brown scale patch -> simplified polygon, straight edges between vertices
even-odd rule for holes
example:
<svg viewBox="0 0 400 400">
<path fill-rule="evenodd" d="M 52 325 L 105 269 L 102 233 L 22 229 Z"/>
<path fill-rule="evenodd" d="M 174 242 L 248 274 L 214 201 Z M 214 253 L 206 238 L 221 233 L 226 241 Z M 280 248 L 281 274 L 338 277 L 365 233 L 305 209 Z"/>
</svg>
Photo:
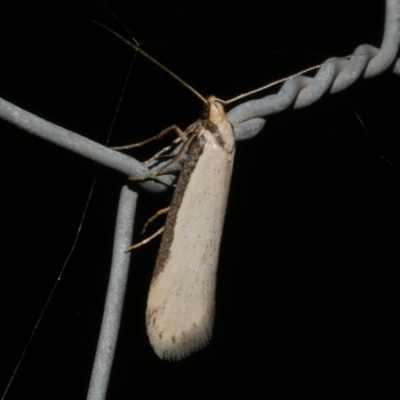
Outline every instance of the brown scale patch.
<svg viewBox="0 0 400 400">
<path fill-rule="evenodd" d="M 205 129 L 206 129 L 211 133 L 212 133 L 218 144 L 222 147 L 224 147 L 225 143 L 221 134 L 218 128 L 218 126 L 210 121 L 206 120 L 204 125 Z"/>
<path fill-rule="evenodd" d="M 164 229 L 162 239 L 153 274 L 152 280 L 154 280 L 162 271 L 166 263 L 170 256 L 170 250 L 174 235 L 174 228 L 177 216 L 187 185 L 199 159 L 204 149 L 205 141 L 204 137 L 200 134 L 203 129 L 211 132 L 219 145 L 224 146 L 224 141 L 217 125 L 209 120 L 202 120 L 200 119 L 189 127 L 193 135 L 198 135 L 198 136 L 189 147 L 187 156 L 178 180 L 173 196 Z"/>
<path fill-rule="evenodd" d="M 208 120 L 204 120 L 206 121 L 203 121 L 203 127 L 208 131 L 213 134 L 219 133 L 219 131 L 217 125 L 212 122 Z"/>
<path fill-rule="evenodd" d="M 152 308 L 154 309 L 150 312 L 146 314 L 146 325 L 148 326 L 152 325 L 154 326 L 156 322 L 156 316 L 159 310 L 158 308 Z"/>
<path fill-rule="evenodd" d="M 184 164 L 177 183 L 170 206 L 170 210 L 167 216 L 161 243 L 160 248 L 153 273 L 153 281 L 163 269 L 170 255 L 170 249 L 174 235 L 174 228 L 177 216 L 184 194 L 192 173 L 194 170 L 199 158 L 203 152 L 205 143 L 204 137 L 200 136 L 193 140 L 193 142 L 189 148 L 186 160 Z M 194 134 L 198 135 L 203 127 L 204 121 L 199 120 Z"/>
</svg>

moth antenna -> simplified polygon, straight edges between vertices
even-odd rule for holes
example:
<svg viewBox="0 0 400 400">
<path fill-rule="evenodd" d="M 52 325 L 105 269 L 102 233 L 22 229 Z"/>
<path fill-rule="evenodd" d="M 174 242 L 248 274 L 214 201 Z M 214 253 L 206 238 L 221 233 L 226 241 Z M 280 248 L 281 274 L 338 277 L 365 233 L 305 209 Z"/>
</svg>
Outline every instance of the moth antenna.
<svg viewBox="0 0 400 400">
<path fill-rule="evenodd" d="M 222 104 L 223 105 L 229 104 L 227 102 L 227 101 L 217 98 L 215 98 L 215 102 L 216 101 Z"/>
<path fill-rule="evenodd" d="M 307 68 L 289 76 L 275 81 L 261 87 L 240 95 L 233 98 L 229 100 L 225 101 L 217 100 L 225 105 L 229 104 L 238 100 L 259 92 L 276 85 L 298 76 L 302 75 L 308 72 L 322 67 L 329 64 L 343 60 L 352 58 L 353 56 L 357 56 L 370 55 L 374 53 L 365 53 L 361 54 L 352 54 L 338 58 Z"/>
<path fill-rule="evenodd" d="M 137 51 L 173 77 L 185 87 L 189 90 L 205 103 L 208 101 L 199 93 L 192 87 L 180 78 L 174 73 L 147 53 L 141 49 L 133 43 L 122 36 L 108 27 L 95 20 L 91 21 L 110 32 L 122 41 Z"/>
</svg>

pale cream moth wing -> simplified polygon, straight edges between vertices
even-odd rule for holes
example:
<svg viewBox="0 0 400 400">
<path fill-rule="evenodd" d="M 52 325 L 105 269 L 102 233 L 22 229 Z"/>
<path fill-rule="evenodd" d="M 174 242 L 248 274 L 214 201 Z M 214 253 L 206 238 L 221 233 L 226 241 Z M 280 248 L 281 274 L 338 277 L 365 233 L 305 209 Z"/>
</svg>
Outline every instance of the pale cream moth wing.
<svg viewBox="0 0 400 400">
<path fill-rule="evenodd" d="M 208 100 L 203 118 L 198 121 L 195 133 L 196 137 L 190 147 L 175 190 L 166 222 L 148 297 L 146 316 L 147 332 L 153 349 L 160 358 L 178 360 L 187 356 L 205 346 L 211 338 L 215 311 L 215 298 L 216 276 L 220 243 L 232 171 L 235 148 L 233 129 L 227 119 L 222 105 L 212 95 Z"/>
</svg>

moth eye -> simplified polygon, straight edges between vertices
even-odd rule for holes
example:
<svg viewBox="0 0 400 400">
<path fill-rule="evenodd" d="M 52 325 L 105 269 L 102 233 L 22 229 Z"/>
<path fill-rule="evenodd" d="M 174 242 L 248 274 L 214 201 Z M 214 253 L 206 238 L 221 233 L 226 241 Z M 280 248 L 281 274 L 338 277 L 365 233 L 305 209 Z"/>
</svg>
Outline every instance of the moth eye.
<svg viewBox="0 0 400 400">
<path fill-rule="evenodd" d="M 200 118 L 204 120 L 208 119 L 209 117 L 209 110 L 205 109 L 200 113 Z"/>
</svg>

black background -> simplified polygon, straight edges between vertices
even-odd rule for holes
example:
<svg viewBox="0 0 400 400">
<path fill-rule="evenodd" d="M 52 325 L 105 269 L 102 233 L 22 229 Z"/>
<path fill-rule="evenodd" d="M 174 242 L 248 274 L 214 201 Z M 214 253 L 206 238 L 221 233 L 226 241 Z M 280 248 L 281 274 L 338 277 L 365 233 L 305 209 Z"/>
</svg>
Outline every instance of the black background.
<svg viewBox="0 0 400 400">
<path fill-rule="evenodd" d="M 109 399 L 154 397 L 192 399 L 234 394 L 250 398 L 367 399 L 382 395 L 395 375 L 390 372 L 398 298 L 395 285 L 398 260 L 399 148 L 397 144 L 400 78 L 388 72 L 378 77 L 358 83 L 342 93 L 326 97 L 305 110 L 288 110 L 269 118 L 263 131 L 253 140 L 238 143 L 219 264 L 214 338 L 208 347 L 178 363 L 157 360 L 147 340 L 144 316 L 147 293 L 159 240 L 134 252 L 120 335 L 109 390 Z M 76 247 L 58 287 L 23 360 L 6 399 L 82 399 L 86 396 L 100 323 L 109 269 L 118 196 L 125 177 L 1 122 L 2 141 L 1 274 L 1 392 L 5 389 L 71 248 L 96 174 L 97 181 Z M 206 96 L 212 94 L 226 99 L 335 56 L 351 54 L 358 44 L 369 43 L 379 48 L 383 33 L 384 2 L 341 1 L 333 3 L 286 1 L 280 5 L 248 1 L 238 6 L 222 1 L 188 4 L 170 1 L 164 4 L 112 1 L 111 7 L 146 50 Z M 98 1 L 39 2 L 19 3 L 0 16 L 2 38 L 0 96 L 41 117 L 105 144 L 134 52 L 91 22 L 93 18 L 125 34 L 123 29 Z M 175 81 L 142 57 L 136 56 L 111 137 L 110 146 L 146 139 L 174 122 L 184 128 L 197 118 L 202 103 Z M 136 224 L 138 233 L 146 219 L 169 202 L 171 193 L 157 196 L 140 191 Z M 143 160 L 156 149 L 140 149 L 132 155 Z"/>
</svg>

